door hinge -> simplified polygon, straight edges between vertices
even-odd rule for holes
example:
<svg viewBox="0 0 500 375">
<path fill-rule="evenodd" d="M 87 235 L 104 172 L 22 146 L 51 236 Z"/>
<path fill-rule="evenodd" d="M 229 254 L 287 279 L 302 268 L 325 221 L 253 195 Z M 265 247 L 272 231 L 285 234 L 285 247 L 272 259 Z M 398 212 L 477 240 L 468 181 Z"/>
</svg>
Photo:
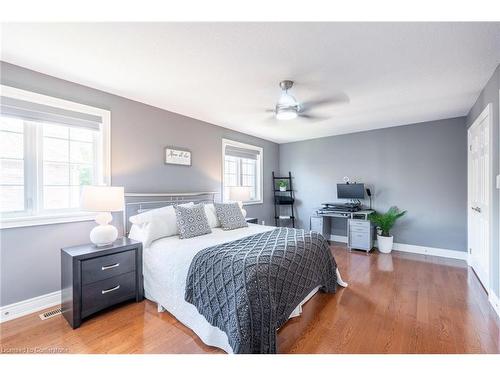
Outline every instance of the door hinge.
<svg viewBox="0 0 500 375">
<path fill-rule="evenodd" d="M 469 248 L 469 252 L 471 255 L 472 251 L 472 248 Z"/>
</svg>

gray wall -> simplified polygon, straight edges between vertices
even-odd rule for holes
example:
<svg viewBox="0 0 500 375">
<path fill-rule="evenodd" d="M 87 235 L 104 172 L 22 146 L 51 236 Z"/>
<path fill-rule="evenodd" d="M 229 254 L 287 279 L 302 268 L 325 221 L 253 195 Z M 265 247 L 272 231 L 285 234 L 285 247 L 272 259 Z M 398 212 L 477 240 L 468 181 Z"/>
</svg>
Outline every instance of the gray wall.
<svg viewBox="0 0 500 375">
<path fill-rule="evenodd" d="M 271 171 L 278 171 L 279 153 L 277 144 L 140 103 L 2 62 L 0 68 L 1 83 L 7 85 L 110 110 L 112 114 L 112 145 L 112 184 L 125 187 L 125 192 L 162 192 L 221 191 L 221 138 L 227 138 L 264 147 L 264 204 L 247 206 L 248 215 L 270 223 L 273 216 Z M 1 306 L 55 291 L 60 289 L 60 269 L 59 248 L 88 242 L 88 234 L 94 224 L 90 222 L 76 223 L 7 229 L 0 230 L 0 285 L 0 302 Z M 193 167 L 168 166 L 163 164 L 163 148 L 168 145 L 187 147 L 193 151 Z"/>
<path fill-rule="evenodd" d="M 467 127 L 471 126 L 477 117 L 490 102 L 492 105 L 492 149 L 493 153 L 492 158 L 492 174 L 495 178 L 499 173 L 499 161 L 500 157 L 499 148 L 499 101 L 500 79 L 500 65 L 499 65 L 481 93 L 476 102 L 470 111 L 467 117 L 466 122 Z M 492 233 L 492 246 L 493 252 L 491 261 L 492 263 L 492 288 L 498 297 L 500 294 L 499 245 L 499 193 L 496 187 L 496 180 L 494 177 L 492 181 L 493 197 L 492 205 L 493 215 L 493 227 L 498 229 Z"/>
<path fill-rule="evenodd" d="M 394 205 L 409 212 L 394 228 L 395 242 L 416 245 L 466 251 L 466 224 L 467 166 L 465 118 L 463 117 L 316 139 L 280 145 L 280 169 L 282 174 L 291 171 L 294 176 L 294 187 L 296 191 L 298 225 L 304 228 L 309 228 L 309 215 L 324 201 L 336 201 L 336 183 L 341 183 L 344 176 L 349 176 L 351 180 L 365 183 L 373 191 L 373 207 L 377 210 L 385 210 Z M 345 220 L 338 219 L 333 222 L 333 234 L 345 235 Z"/>
<path fill-rule="evenodd" d="M 457 118 L 298 142 L 280 145 L 183 116 L 9 64 L 0 62 L 0 82 L 4 84 L 111 110 L 112 114 L 112 179 L 114 185 L 122 185 L 130 192 L 144 191 L 149 192 L 207 190 L 220 191 L 221 161 L 221 138 L 225 137 L 264 147 L 264 205 L 248 206 L 249 215 L 271 223 L 273 214 L 271 185 L 268 177 L 272 170 L 291 171 L 295 176 L 294 187 L 297 191 L 298 225 L 307 228 L 310 213 L 322 202 L 336 199 L 336 184 L 346 175 L 371 187 L 374 194 L 374 208 L 383 210 L 394 204 L 410 212 L 396 227 L 394 233 L 396 242 L 466 251 L 466 197 L 467 179 L 466 130 L 488 102 L 493 104 L 494 176 L 499 172 L 499 102 L 500 73 L 498 68 L 466 118 Z M 86 242 L 93 222 L 81 222 L 0 230 L 0 306 L 59 290 L 60 272 L 59 248 Z M 163 165 L 162 151 L 165 145 L 176 145 L 190 148 L 193 152 L 193 167 L 187 168 Z M 493 259 L 494 291 L 499 294 L 498 281 L 499 269 L 498 234 L 495 234 L 495 251 Z M 345 232 L 341 222 L 334 222 L 334 233 L 341 235 Z M 494 210 L 496 227 L 498 227 L 498 197 L 495 193 Z"/>
</svg>

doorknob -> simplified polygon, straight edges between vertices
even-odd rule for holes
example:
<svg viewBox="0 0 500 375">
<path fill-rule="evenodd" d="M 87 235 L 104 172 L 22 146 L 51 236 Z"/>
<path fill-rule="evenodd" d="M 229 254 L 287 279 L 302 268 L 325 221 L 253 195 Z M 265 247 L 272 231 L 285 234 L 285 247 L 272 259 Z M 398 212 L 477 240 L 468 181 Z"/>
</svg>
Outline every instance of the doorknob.
<svg viewBox="0 0 500 375">
<path fill-rule="evenodd" d="M 479 213 L 481 213 L 481 208 L 479 207 L 471 207 L 472 209 L 473 210 Z"/>
</svg>

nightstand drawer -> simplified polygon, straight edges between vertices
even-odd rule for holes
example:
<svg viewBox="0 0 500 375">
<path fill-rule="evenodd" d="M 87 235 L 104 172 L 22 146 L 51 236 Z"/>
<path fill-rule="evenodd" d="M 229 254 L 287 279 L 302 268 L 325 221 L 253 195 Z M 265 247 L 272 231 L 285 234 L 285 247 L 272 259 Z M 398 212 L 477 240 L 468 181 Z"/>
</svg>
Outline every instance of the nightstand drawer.
<svg viewBox="0 0 500 375">
<path fill-rule="evenodd" d="M 86 260 L 82 262 L 82 284 L 85 285 L 129 272 L 135 271 L 135 263 L 136 251 L 131 250 L 120 253 L 108 255 Z"/>
<path fill-rule="evenodd" d="M 61 300 L 62 314 L 72 328 L 78 328 L 81 324 L 83 319 L 103 309 L 111 307 L 116 304 L 130 300 L 143 301 L 142 250 L 142 243 L 123 237 L 118 239 L 112 244 L 105 247 L 97 247 L 92 244 L 84 244 L 61 249 Z"/>
<path fill-rule="evenodd" d="M 83 286 L 82 291 L 82 318 L 87 316 L 109 306 L 122 302 L 135 297 L 136 295 L 136 273 L 134 272 L 124 274 L 106 279 L 98 282 Z"/>
</svg>

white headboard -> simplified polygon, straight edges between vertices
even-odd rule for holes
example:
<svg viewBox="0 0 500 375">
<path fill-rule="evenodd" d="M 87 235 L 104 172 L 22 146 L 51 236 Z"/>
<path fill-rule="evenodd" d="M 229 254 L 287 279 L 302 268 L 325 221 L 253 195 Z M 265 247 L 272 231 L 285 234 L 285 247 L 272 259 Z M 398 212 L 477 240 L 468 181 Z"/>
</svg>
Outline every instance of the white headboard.
<svg viewBox="0 0 500 375">
<path fill-rule="evenodd" d="M 199 203 L 213 203 L 218 192 L 194 192 L 190 193 L 126 193 L 125 198 L 124 221 L 123 226 L 126 236 L 129 233 L 131 225 L 129 218 L 134 215 L 153 209 L 178 204 L 190 202 Z"/>
</svg>

